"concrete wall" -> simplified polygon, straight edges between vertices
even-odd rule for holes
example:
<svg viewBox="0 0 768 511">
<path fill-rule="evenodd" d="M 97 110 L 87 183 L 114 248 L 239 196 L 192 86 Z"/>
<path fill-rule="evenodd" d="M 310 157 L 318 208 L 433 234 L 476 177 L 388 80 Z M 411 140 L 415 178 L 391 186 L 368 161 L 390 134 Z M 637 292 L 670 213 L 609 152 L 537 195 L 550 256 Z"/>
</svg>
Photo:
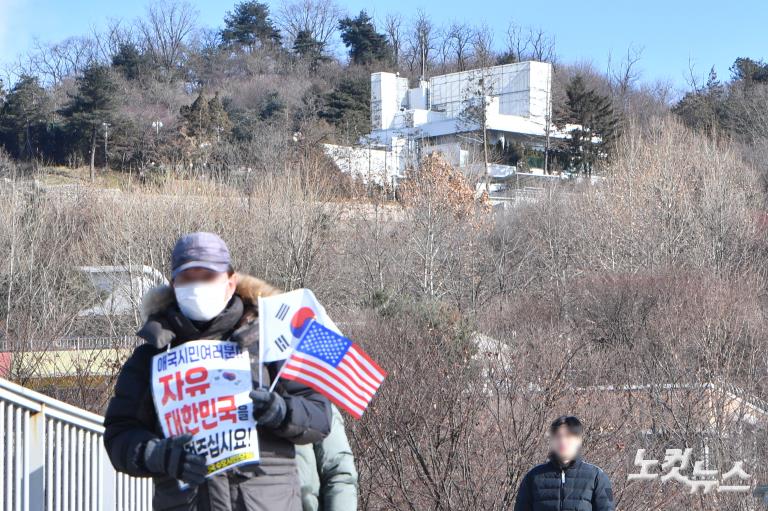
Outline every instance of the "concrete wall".
<svg viewBox="0 0 768 511">
<path fill-rule="evenodd" d="M 392 185 L 395 179 L 404 175 L 407 159 L 404 145 L 395 140 L 391 150 L 372 146 L 342 146 L 331 144 L 324 144 L 324 148 L 327 155 L 332 158 L 339 170 L 355 179 L 368 183 L 373 183 L 383 186 Z"/>
<path fill-rule="evenodd" d="M 391 73 L 379 72 L 371 75 L 371 126 L 373 130 L 390 129 L 393 121 L 396 115 L 401 109 L 407 107 L 408 84 L 408 80 Z"/>
<path fill-rule="evenodd" d="M 444 111 L 448 117 L 455 117 L 460 114 L 467 99 L 478 94 L 499 98 L 499 114 L 526 117 L 544 117 L 548 111 L 549 84 L 551 84 L 551 64 L 538 62 L 521 62 L 517 63 L 438 76 L 430 78 L 430 94 L 432 108 Z"/>
</svg>

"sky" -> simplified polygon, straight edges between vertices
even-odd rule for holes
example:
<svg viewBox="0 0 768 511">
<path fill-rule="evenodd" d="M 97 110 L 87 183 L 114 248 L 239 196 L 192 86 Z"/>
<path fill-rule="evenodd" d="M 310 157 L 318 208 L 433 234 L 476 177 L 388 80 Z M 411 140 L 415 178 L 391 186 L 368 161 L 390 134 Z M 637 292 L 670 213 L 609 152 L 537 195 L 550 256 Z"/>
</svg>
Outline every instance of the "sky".
<svg viewBox="0 0 768 511">
<path fill-rule="evenodd" d="M 564 62 L 589 62 L 601 70 L 605 69 L 609 55 L 619 59 L 631 47 L 643 51 L 638 67 L 645 82 L 666 81 L 679 90 L 686 89 L 691 70 L 700 80 L 713 65 L 721 78 L 729 77 L 728 69 L 737 57 L 768 58 L 768 40 L 764 28 L 768 20 L 768 1 L 736 0 L 732 2 L 705 0 L 597 0 L 582 2 L 572 0 L 522 1 L 391 0 L 384 2 L 356 0 L 336 0 L 341 7 L 354 15 L 364 8 L 378 20 L 390 13 L 400 13 L 406 20 L 420 9 L 429 15 L 436 24 L 449 24 L 454 21 L 486 25 L 494 32 L 497 45 L 502 45 L 509 23 L 540 28 L 555 37 L 557 57 Z M 5 65 L 29 48 L 35 41 L 52 42 L 87 33 L 93 29 L 105 26 L 109 19 L 133 19 L 143 14 L 146 3 L 138 0 L 0 0 L 0 65 Z M 213 28 L 221 26 L 225 14 L 236 0 L 190 0 L 199 12 L 199 21 L 202 26 Z M 273 6 L 280 0 L 266 0 Z"/>
</svg>

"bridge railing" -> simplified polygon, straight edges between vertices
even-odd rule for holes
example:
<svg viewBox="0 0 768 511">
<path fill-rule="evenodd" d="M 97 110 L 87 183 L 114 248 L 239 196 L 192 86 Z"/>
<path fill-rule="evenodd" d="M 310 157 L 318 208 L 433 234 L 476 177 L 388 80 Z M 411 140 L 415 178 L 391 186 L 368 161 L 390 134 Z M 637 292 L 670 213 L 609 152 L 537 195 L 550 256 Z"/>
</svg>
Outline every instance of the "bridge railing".
<svg viewBox="0 0 768 511">
<path fill-rule="evenodd" d="M 114 472 L 102 443 L 102 417 L 22 387 L 0 378 L 0 475 L 0 508 L 9 511 L 146 511 L 151 510 L 152 480 L 133 478 Z"/>
</svg>

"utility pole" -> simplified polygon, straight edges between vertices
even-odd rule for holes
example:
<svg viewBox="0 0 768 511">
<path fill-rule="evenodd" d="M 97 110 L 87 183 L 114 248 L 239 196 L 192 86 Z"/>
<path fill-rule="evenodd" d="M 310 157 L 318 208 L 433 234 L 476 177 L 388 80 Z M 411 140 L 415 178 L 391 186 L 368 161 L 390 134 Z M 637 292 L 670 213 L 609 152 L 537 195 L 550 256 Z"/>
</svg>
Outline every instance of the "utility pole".
<svg viewBox="0 0 768 511">
<path fill-rule="evenodd" d="M 547 96 L 545 108 L 546 108 L 545 125 L 545 149 L 544 172 L 546 175 L 550 175 L 549 168 L 550 138 L 551 128 L 551 118 L 552 114 L 551 101 L 551 75 L 552 71 L 550 67 L 548 74 L 547 83 Z"/>
<path fill-rule="evenodd" d="M 103 122 L 102 125 L 104 128 L 104 143 L 105 165 L 105 169 L 109 169 L 108 143 L 108 137 L 110 124 L 106 122 Z"/>
</svg>

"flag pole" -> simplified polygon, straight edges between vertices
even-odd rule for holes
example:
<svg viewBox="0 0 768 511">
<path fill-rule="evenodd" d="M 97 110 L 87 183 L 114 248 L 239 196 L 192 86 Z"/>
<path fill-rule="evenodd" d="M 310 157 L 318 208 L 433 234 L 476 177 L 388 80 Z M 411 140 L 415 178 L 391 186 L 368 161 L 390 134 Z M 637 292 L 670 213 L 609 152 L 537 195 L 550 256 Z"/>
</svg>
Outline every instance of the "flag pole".
<svg viewBox="0 0 768 511">
<path fill-rule="evenodd" d="M 258 306 L 259 326 L 259 343 L 258 366 L 259 373 L 258 376 L 258 382 L 259 388 L 263 388 L 263 373 L 264 369 L 263 360 L 264 343 L 265 335 L 264 331 L 263 310 L 262 298 L 260 294 L 257 299 Z"/>
<path fill-rule="evenodd" d="M 283 362 L 283 364 L 277 374 L 275 378 L 272 382 L 269 389 L 270 392 L 274 391 L 274 387 L 275 388 L 278 381 L 279 380 L 285 366 L 285 363 L 289 360 L 295 350 L 292 347 L 289 356 Z"/>
</svg>

